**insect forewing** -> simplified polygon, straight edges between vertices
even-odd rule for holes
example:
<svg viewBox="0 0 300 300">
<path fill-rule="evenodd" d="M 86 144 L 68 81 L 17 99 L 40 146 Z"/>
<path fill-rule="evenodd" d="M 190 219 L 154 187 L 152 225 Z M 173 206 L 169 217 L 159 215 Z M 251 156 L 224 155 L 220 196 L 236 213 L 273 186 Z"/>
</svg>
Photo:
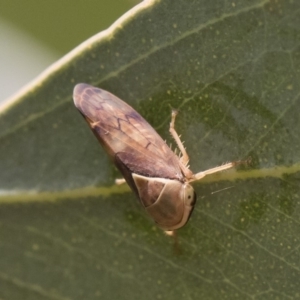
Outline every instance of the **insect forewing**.
<svg viewBox="0 0 300 300">
<path fill-rule="evenodd" d="M 84 84 L 77 84 L 74 90 L 74 101 L 75 105 L 87 120 L 90 126 L 99 140 L 123 174 L 126 180 L 126 174 L 124 174 L 124 166 L 119 166 L 120 163 L 126 166 L 129 171 L 151 177 L 159 177 L 182 180 L 182 173 L 180 167 L 178 158 L 171 150 L 146 120 L 131 107 L 120 99 L 107 91 Z"/>
</svg>

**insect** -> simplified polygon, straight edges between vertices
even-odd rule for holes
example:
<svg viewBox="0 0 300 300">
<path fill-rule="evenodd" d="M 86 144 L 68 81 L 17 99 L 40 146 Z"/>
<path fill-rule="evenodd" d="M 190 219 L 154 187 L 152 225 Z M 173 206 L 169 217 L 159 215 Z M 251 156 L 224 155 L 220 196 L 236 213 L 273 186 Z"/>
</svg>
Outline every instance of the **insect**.
<svg viewBox="0 0 300 300">
<path fill-rule="evenodd" d="M 122 174 L 127 183 L 139 199 L 145 209 L 159 226 L 166 231 L 172 231 L 185 225 L 190 217 L 196 202 L 196 194 L 190 183 L 201 179 L 207 175 L 222 171 L 231 168 L 236 165 L 236 161 L 194 174 L 188 167 L 189 157 L 175 129 L 175 120 L 177 112 L 173 109 L 170 126 L 170 132 L 182 154 L 178 157 L 167 145 L 166 143 L 143 117 L 122 100 L 107 91 L 82 83 L 75 86 L 73 96 L 75 105 L 87 122 L 99 141 Z"/>
</svg>

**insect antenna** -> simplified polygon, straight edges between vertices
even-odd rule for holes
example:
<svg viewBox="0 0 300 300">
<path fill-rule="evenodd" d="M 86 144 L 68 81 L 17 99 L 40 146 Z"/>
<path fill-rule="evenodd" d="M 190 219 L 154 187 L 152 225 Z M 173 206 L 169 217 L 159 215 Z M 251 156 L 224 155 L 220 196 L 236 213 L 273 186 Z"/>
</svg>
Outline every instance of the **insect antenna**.
<svg viewBox="0 0 300 300">
<path fill-rule="evenodd" d="M 235 187 L 233 186 L 229 186 L 231 187 L 227 187 L 213 192 L 211 192 L 211 194 L 215 194 L 222 191 Z"/>
</svg>

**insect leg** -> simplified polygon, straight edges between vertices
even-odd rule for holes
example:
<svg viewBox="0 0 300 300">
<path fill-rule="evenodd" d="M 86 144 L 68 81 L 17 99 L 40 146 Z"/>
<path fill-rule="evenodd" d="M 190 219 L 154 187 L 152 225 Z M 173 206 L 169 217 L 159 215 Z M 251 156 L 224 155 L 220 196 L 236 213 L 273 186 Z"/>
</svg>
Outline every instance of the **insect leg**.
<svg viewBox="0 0 300 300">
<path fill-rule="evenodd" d="M 178 238 L 177 231 L 173 230 L 171 231 L 164 231 L 166 235 L 171 236 L 169 237 L 173 238 L 174 243 L 173 246 L 173 250 L 175 255 L 178 255 L 182 254 L 182 251 L 180 247 Z"/>
<path fill-rule="evenodd" d="M 235 166 L 236 166 L 236 162 L 229 162 L 231 163 L 224 164 L 224 165 L 209 169 L 205 171 L 200 172 L 196 174 L 194 174 L 193 179 L 190 180 L 190 182 L 199 180 L 206 176 L 207 175 L 212 174 L 225 170 L 229 169 Z"/>
<path fill-rule="evenodd" d="M 115 184 L 120 185 L 126 183 L 126 180 L 123 178 L 118 178 L 116 179 L 115 180 Z"/>
<path fill-rule="evenodd" d="M 232 162 L 213 168 L 207 170 L 193 175 L 193 178 L 188 181 L 191 182 L 196 181 L 201 179 L 207 175 L 216 173 L 221 171 L 226 170 L 241 164 L 247 165 L 251 163 L 251 157 L 250 157 L 245 160 L 241 160 Z"/>
<path fill-rule="evenodd" d="M 180 162 L 186 167 L 189 161 L 189 157 L 184 147 L 182 142 L 181 142 L 180 138 L 177 133 L 175 129 L 175 120 L 176 116 L 178 113 L 179 112 L 173 109 L 172 112 L 172 116 L 169 130 L 177 145 L 180 151 L 181 151 L 182 157 L 180 157 Z"/>
</svg>

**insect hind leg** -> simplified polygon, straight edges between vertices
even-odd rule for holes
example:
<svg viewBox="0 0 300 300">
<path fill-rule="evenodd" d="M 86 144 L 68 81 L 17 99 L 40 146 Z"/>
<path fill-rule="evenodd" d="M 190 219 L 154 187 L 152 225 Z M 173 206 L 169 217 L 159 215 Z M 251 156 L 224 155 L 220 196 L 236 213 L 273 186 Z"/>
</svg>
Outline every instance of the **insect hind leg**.
<svg viewBox="0 0 300 300">
<path fill-rule="evenodd" d="M 169 130 L 176 143 L 178 147 L 181 152 L 182 156 L 180 158 L 180 162 L 185 166 L 187 166 L 189 161 L 189 157 L 183 144 L 180 139 L 180 138 L 175 129 L 175 120 L 178 113 L 178 111 L 173 109 L 172 110 L 172 116 Z"/>
</svg>

